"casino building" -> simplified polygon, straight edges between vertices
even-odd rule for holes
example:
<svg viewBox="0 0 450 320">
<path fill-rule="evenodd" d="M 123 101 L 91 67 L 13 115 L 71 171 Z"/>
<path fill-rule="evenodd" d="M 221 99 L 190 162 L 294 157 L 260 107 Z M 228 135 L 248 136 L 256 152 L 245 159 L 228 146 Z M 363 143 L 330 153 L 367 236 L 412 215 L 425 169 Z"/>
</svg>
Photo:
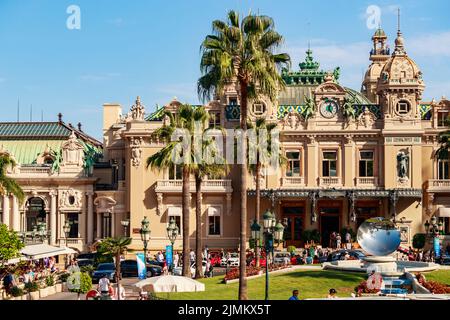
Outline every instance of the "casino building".
<svg viewBox="0 0 450 320">
<path fill-rule="evenodd" d="M 450 193 L 449 160 L 436 160 L 437 135 L 446 129 L 444 122 L 450 111 L 450 101 L 444 97 L 439 101 L 422 101 L 425 84 L 419 67 L 407 53 L 407 45 L 399 30 L 392 53 L 388 48 L 388 40 L 383 30 L 378 28 L 372 38 L 373 46 L 369 58 L 370 62 L 360 91 L 344 87 L 339 84 L 340 68 L 330 72 L 322 71 L 309 48 L 298 70 L 282 70 L 282 77 L 287 85 L 274 104 L 263 98 L 249 104 L 249 118 L 265 117 L 267 121 L 276 123 L 281 132 L 282 151 L 288 162 L 284 168 L 275 172 L 265 171 L 259 178 L 261 182 L 262 212 L 271 207 L 279 219 L 287 222 L 285 233 L 286 245 L 302 246 L 304 230 L 318 230 L 323 245 L 328 245 L 330 233 L 348 227 L 354 230 L 367 218 L 378 216 L 395 218 L 402 231 L 402 243 L 411 245 L 413 235 L 424 231 L 424 222 L 435 216 L 441 221 L 444 233 L 450 234 Z M 31 169 L 22 171 L 27 165 L 21 163 L 14 175 L 26 188 L 28 197 L 44 194 L 45 214 L 57 222 L 55 228 L 61 228 L 60 216 L 69 219 L 69 207 L 50 205 L 63 203 L 66 196 L 76 191 L 81 193 L 81 206 L 77 208 L 79 230 L 76 239 L 81 251 L 100 238 L 129 233 L 136 249 L 142 248 L 139 231 L 144 215 L 150 220 L 151 238 L 149 249 L 157 251 L 169 243 L 165 230 L 172 216 L 181 228 L 181 169 L 177 166 L 160 173 L 146 168 L 146 159 L 165 145 L 151 137 L 153 131 L 165 123 L 164 110 L 176 113 L 181 103 L 175 99 L 150 114 L 145 114 L 145 108 L 138 97 L 130 112 L 123 114 L 119 104 L 103 104 L 103 158 L 95 163 L 92 174 L 81 173 L 83 165 L 79 161 L 80 177 L 62 182 L 57 176 L 40 168 L 46 164 L 45 144 L 33 151 L 39 156 Z M 233 167 L 227 176 L 218 180 L 206 179 L 202 186 L 202 226 L 203 242 L 210 248 L 237 249 L 239 238 L 239 210 L 240 172 Z M 211 115 L 210 124 L 230 128 L 239 127 L 240 103 L 236 83 L 232 83 L 205 106 Z M 182 236 L 189 236 L 194 246 L 195 226 L 195 186 L 191 181 L 191 234 L 179 236 L 174 246 L 181 247 Z M 255 176 L 248 175 L 248 219 L 255 217 Z M 18 212 L 26 212 L 26 207 L 18 208 L 4 196 L 2 218 L 13 227 L 19 228 L 17 221 L 13 224 L 4 216 L 8 209 L 13 218 Z M 72 127 L 70 138 L 75 143 L 89 143 L 96 147 L 100 144 Z M 30 183 L 35 171 L 39 171 L 39 183 L 51 186 L 51 193 Z M 15 155 L 16 149 L 4 145 L 2 151 Z M 306 109 L 313 110 L 313 116 L 307 119 L 303 116 Z M 5 138 L 0 130 L 0 146 Z M 120 222 L 129 220 L 130 224 L 125 226 Z M 63 152 L 62 161 L 69 159 Z M 443 236 L 445 244 L 450 237 Z"/>
</svg>

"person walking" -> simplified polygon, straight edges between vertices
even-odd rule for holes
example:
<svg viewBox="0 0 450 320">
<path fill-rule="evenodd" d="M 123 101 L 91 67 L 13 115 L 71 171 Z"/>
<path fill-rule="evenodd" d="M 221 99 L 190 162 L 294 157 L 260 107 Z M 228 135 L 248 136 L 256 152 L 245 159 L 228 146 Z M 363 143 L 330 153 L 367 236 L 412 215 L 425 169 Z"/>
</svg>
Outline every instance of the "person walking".
<svg viewBox="0 0 450 320">
<path fill-rule="evenodd" d="M 298 296 L 299 292 L 296 288 L 294 291 L 293 289 L 292 296 L 287 300 L 299 300 Z"/>
<path fill-rule="evenodd" d="M 341 248 L 341 239 L 342 241 L 341 236 L 338 232 L 336 235 L 336 248 L 339 249 Z"/>
<path fill-rule="evenodd" d="M 195 253 L 192 249 L 190 252 L 190 264 L 192 265 L 195 261 Z"/>
<path fill-rule="evenodd" d="M 102 278 L 99 280 L 98 285 L 98 291 L 100 291 L 101 295 L 104 296 L 109 295 L 110 289 L 110 282 L 106 274 L 104 274 Z"/>
<path fill-rule="evenodd" d="M 178 252 L 175 252 L 175 254 L 173 260 L 174 268 L 177 268 L 178 266 L 179 260 L 179 256 Z"/>
</svg>

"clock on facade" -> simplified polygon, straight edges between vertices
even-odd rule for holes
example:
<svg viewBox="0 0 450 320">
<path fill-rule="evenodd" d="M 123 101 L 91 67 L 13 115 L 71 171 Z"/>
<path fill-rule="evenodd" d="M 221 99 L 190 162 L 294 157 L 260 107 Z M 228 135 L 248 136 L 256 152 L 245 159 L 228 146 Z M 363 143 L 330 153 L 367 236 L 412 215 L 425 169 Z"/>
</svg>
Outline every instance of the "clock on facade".
<svg viewBox="0 0 450 320">
<path fill-rule="evenodd" d="M 338 108 L 338 105 L 336 101 L 332 100 L 326 100 L 321 104 L 320 109 L 321 115 L 326 118 L 331 118 L 335 116 L 337 112 Z"/>
</svg>

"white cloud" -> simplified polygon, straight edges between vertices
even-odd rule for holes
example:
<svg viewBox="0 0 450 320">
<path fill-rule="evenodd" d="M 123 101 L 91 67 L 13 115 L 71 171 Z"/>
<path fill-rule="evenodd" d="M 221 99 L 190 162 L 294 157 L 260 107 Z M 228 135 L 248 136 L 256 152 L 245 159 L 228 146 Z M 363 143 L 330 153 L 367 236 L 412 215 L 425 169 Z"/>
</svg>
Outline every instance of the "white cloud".
<svg viewBox="0 0 450 320">
<path fill-rule="evenodd" d="M 417 37 L 412 38 L 412 37 L 409 38 L 405 37 L 405 46 L 408 53 L 412 56 L 421 56 L 428 57 L 432 56 L 443 57 L 450 57 L 450 31 L 446 31 L 446 32 L 426 34 L 421 35 Z"/>
</svg>

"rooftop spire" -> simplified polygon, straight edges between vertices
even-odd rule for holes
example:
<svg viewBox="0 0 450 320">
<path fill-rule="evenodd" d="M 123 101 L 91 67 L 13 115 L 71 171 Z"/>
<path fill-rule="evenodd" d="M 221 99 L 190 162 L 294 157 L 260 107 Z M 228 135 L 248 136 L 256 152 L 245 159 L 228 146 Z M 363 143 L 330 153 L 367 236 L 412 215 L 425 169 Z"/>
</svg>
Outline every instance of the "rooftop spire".
<svg viewBox="0 0 450 320">
<path fill-rule="evenodd" d="M 398 8 L 398 26 L 397 37 L 395 40 L 395 48 L 394 55 L 402 54 L 406 54 L 406 53 L 404 49 L 404 41 L 400 28 L 400 8 Z"/>
</svg>

